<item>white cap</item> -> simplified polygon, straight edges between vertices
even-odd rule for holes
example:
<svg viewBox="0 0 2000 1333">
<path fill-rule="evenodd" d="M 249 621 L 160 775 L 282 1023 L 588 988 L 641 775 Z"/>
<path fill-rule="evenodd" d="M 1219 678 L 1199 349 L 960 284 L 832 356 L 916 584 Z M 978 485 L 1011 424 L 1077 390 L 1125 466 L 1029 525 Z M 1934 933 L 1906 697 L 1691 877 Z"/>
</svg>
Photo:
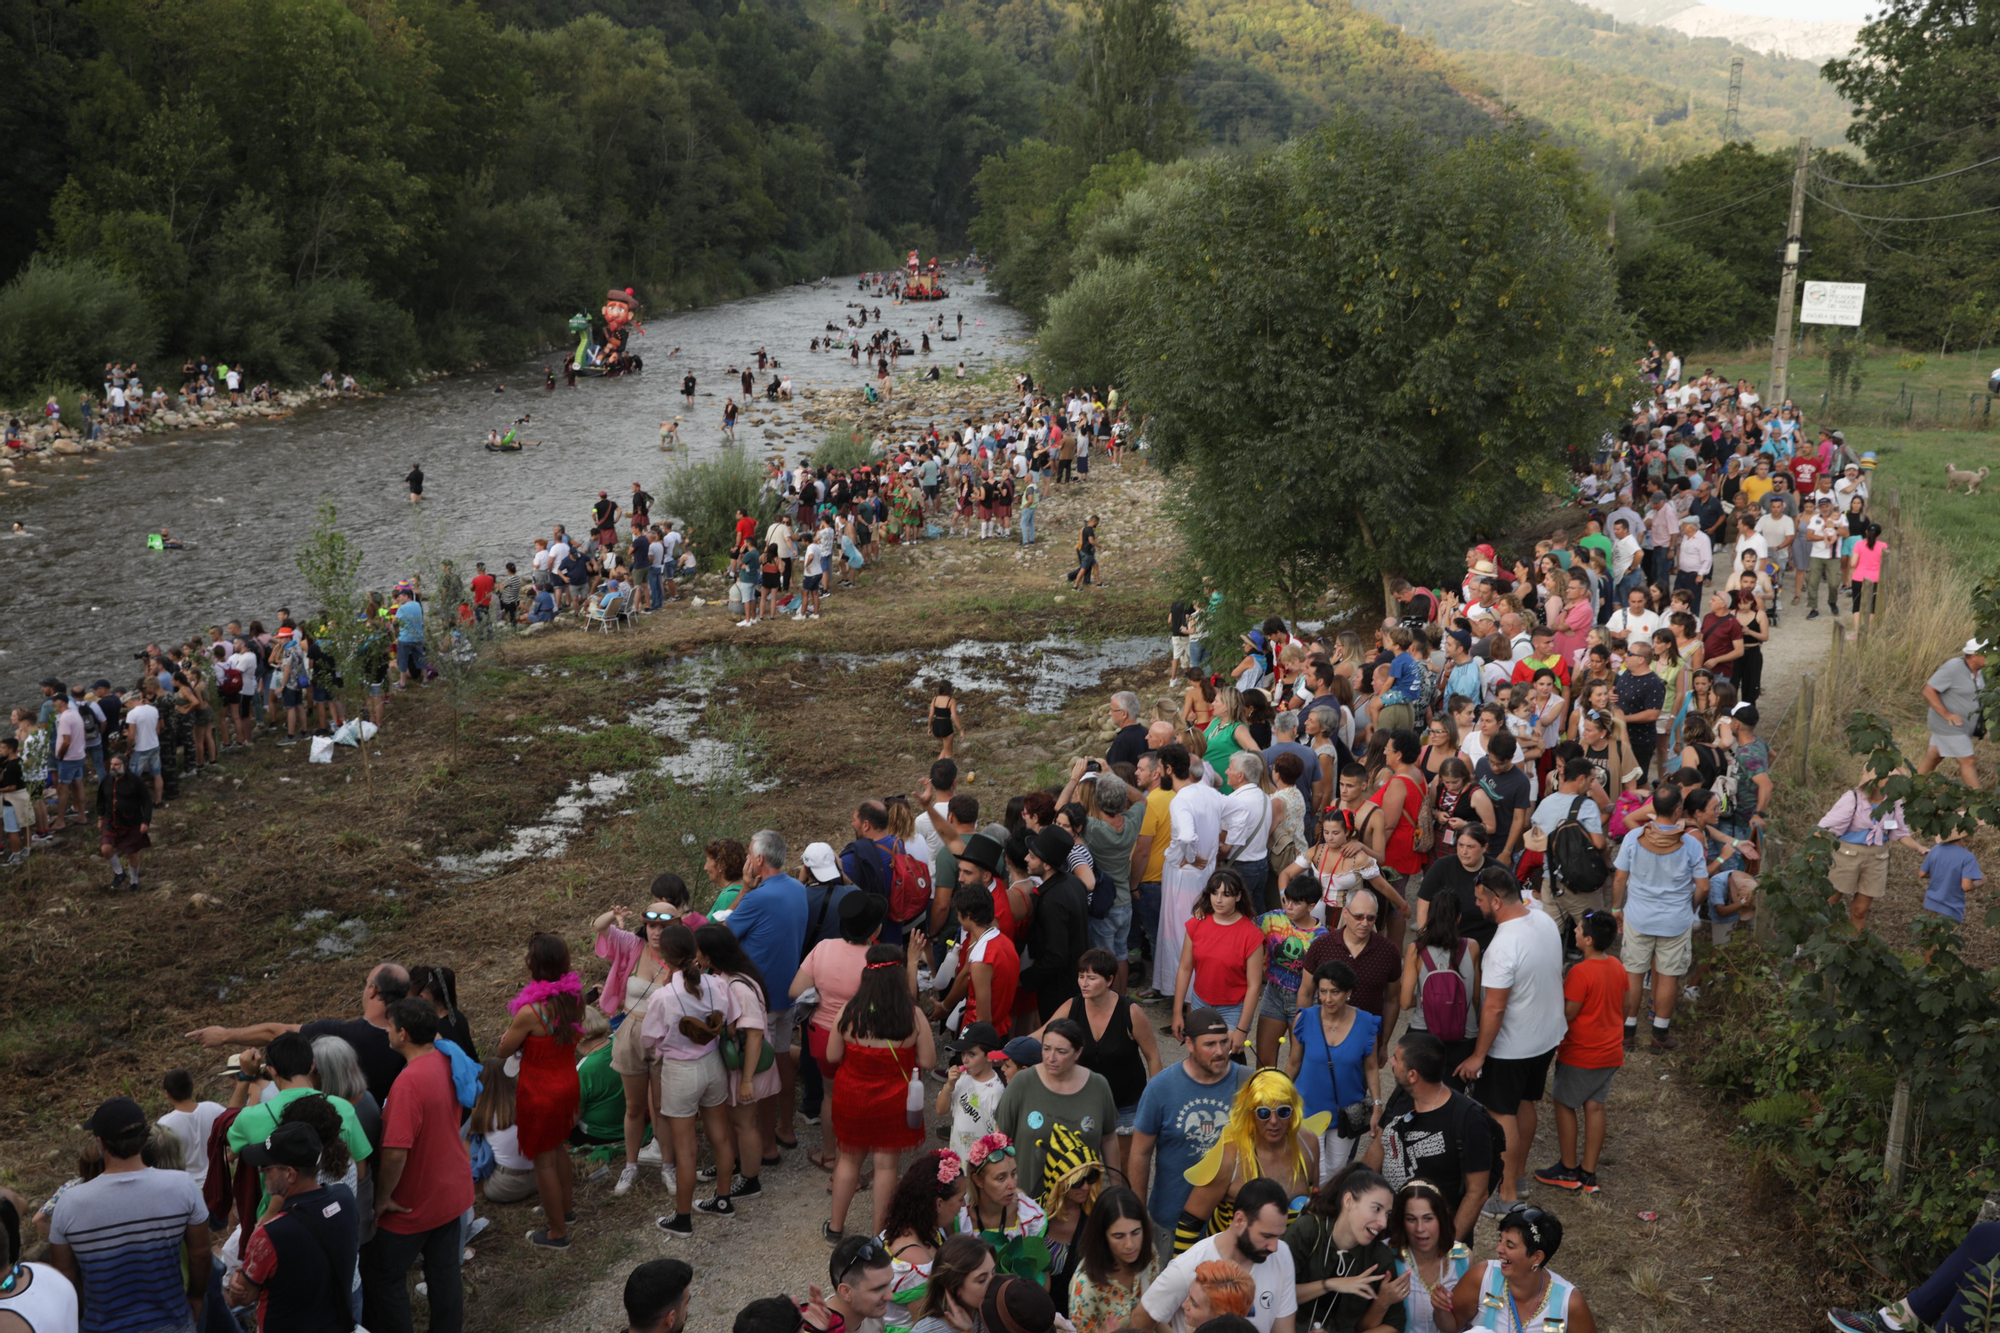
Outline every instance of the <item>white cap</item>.
<svg viewBox="0 0 2000 1333">
<path fill-rule="evenodd" d="M 802 864 L 821 884 L 839 881 L 840 873 L 835 853 L 827 842 L 814 842 L 807 846 L 802 856 Z"/>
<path fill-rule="evenodd" d="M 1976 638 L 1967 640 L 1962 650 L 1962 655 L 1984 655 L 1987 651 L 1987 646 Z"/>
</svg>

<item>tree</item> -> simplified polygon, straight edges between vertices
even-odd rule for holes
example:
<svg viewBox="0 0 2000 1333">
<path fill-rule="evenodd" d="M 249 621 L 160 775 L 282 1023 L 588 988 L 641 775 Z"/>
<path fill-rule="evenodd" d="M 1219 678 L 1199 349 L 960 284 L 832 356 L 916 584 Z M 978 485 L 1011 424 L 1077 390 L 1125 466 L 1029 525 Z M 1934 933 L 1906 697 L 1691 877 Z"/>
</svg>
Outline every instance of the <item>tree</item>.
<svg viewBox="0 0 2000 1333">
<path fill-rule="evenodd" d="M 1590 447 L 1622 408 L 1619 346 L 1630 340 L 1605 255 L 1564 214 L 1563 191 L 1526 136 L 1499 133 L 1454 148 L 1377 128 L 1350 114 L 1264 160 L 1203 162 L 1151 233 L 1144 302 L 1130 318 L 1132 401 L 1152 418 L 1156 455 L 1184 476 L 1180 521 L 1191 557 L 1234 603 L 1278 596 L 1298 612 L 1311 592 L 1337 583 L 1362 596 L 1396 573 L 1445 567 L 1473 536 L 1504 527 L 1561 480 L 1570 452 Z"/>
<path fill-rule="evenodd" d="M 1822 75 L 1857 109 L 1847 137 L 1872 159 L 1903 177 L 1938 171 L 2000 155 L 2000 46 L 1991 5 L 1970 0 L 1887 0 L 1860 32 L 1852 55 L 1826 63 Z"/>
<path fill-rule="evenodd" d="M 1177 157 L 1194 138 L 1193 117 L 1179 96 L 1177 80 L 1194 66 L 1194 54 L 1171 0 L 1086 0 L 1069 55 L 1074 81 L 1054 98 L 1049 113 L 1058 141 L 1077 149 L 1088 162 L 1099 162 L 1130 148 L 1153 162 Z"/>
<path fill-rule="evenodd" d="M 1681 241 L 1665 241 L 1650 247 L 1624 263 L 1618 276 L 1621 301 L 1645 335 L 1667 348 L 1688 349 L 1733 330 L 1742 316 L 1746 296 L 1742 285 L 1722 261 Z"/>
<path fill-rule="evenodd" d="M 365 695 L 370 674 L 368 656 L 382 653 L 383 636 L 394 632 L 366 619 L 358 576 L 364 552 L 339 527 L 337 506 L 324 498 L 318 506 L 318 517 L 311 535 L 295 551 L 295 563 L 312 599 L 313 613 L 318 619 L 312 630 L 317 642 L 337 663 L 328 690 L 345 705 L 347 716 L 358 721 L 366 716 Z M 368 742 L 356 735 L 371 799 L 373 794 Z"/>
</svg>

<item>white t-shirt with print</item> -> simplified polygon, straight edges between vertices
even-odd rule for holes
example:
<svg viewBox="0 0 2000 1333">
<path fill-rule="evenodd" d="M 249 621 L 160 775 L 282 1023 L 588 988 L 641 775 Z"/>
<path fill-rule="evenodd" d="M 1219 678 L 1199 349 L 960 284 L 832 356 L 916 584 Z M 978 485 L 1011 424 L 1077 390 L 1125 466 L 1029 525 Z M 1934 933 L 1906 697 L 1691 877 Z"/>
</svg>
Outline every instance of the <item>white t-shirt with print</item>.
<svg viewBox="0 0 2000 1333">
<path fill-rule="evenodd" d="M 1253 1265 L 1244 1261 L 1231 1234 L 1207 1237 L 1173 1260 L 1141 1297 L 1141 1304 L 1157 1324 L 1171 1324 L 1172 1333 L 1191 1333 L 1180 1309 L 1201 1263 L 1224 1259 L 1247 1269 L 1253 1281 L 1254 1293 L 1248 1317 L 1260 1333 L 1270 1333 L 1277 1319 L 1295 1315 L 1298 1307 L 1296 1296 L 1296 1267 L 1289 1247 L 1281 1242 L 1267 1259 Z"/>
<path fill-rule="evenodd" d="M 951 1092 L 953 1115 L 950 1146 L 963 1157 L 968 1155 L 972 1146 L 980 1138 L 994 1130 L 993 1118 L 1006 1084 L 997 1071 L 993 1071 L 985 1081 L 976 1080 L 969 1074 L 962 1074 Z"/>
</svg>

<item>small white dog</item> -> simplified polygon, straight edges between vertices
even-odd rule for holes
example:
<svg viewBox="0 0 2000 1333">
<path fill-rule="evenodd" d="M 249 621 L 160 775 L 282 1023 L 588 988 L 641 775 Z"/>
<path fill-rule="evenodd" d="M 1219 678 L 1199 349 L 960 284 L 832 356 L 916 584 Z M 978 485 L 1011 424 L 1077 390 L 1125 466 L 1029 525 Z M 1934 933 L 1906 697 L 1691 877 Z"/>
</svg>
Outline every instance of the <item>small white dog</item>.
<svg viewBox="0 0 2000 1333">
<path fill-rule="evenodd" d="M 1990 467 L 1980 467 L 1976 472 L 1959 470 L 1953 465 L 1947 463 L 1947 491 L 1962 483 L 1966 488 L 1966 494 L 1977 494 L 1979 486 L 1989 474 Z"/>
</svg>

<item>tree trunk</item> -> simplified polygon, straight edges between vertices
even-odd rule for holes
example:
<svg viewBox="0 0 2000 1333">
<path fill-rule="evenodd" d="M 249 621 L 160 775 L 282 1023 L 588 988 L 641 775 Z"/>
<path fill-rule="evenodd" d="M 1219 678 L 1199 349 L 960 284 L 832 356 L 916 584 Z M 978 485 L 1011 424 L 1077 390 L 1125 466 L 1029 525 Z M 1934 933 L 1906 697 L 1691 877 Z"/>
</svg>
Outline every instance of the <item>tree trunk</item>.
<svg viewBox="0 0 2000 1333">
<path fill-rule="evenodd" d="M 1385 617 L 1396 618 L 1398 610 L 1397 602 L 1391 588 L 1391 577 L 1385 569 L 1380 574 L 1384 597 Z M 1358 529 L 1365 544 L 1371 553 L 1379 555 L 1378 549 L 1372 538 L 1363 512 L 1359 506 L 1355 510 Z"/>
</svg>

